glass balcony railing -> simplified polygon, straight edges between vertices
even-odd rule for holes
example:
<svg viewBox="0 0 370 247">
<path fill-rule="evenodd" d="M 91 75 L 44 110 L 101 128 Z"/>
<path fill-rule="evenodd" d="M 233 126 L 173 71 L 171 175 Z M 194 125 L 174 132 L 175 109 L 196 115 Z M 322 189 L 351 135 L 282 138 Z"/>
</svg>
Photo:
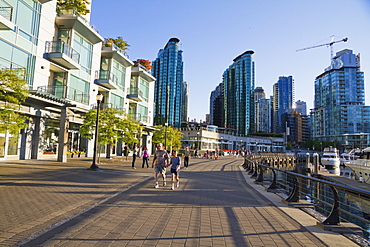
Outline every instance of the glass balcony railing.
<svg viewBox="0 0 370 247">
<path fill-rule="evenodd" d="M 129 113 L 131 114 L 127 114 L 128 118 L 141 122 L 146 123 L 150 123 L 151 118 L 149 117 L 151 116 L 141 114 L 139 113 L 135 114 Z"/>
<path fill-rule="evenodd" d="M 129 94 L 132 95 L 136 95 L 142 98 L 143 98 L 143 92 L 137 87 L 130 87 Z"/>
<path fill-rule="evenodd" d="M 58 98 L 63 98 L 71 100 L 85 104 L 89 104 L 89 94 L 73 88 L 65 85 L 51 85 L 47 86 L 38 86 L 37 91 L 49 94 L 54 96 Z"/>
<path fill-rule="evenodd" d="M 108 80 L 116 84 L 118 84 L 118 77 L 114 75 L 111 71 L 107 70 L 99 70 L 101 71 L 96 71 L 95 74 L 95 79 L 102 80 Z"/>
<path fill-rule="evenodd" d="M 60 53 L 64 54 L 69 57 L 76 62 L 79 63 L 80 58 L 80 54 L 73 49 L 73 48 L 68 45 L 63 41 L 61 40 L 57 40 L 59 41 L 47 41 L 45 44 L 45 53 Z"/>
<path fill-rule="evenodd" d="M 105 47 L 111 47 L 118 51 L 121 54 L 127 58 L 129 58 L 129 55 L 124 51 L 119 48 L 113 43 L 107 41 L 109 40 L 105 39 L 104 40 Z"/>
<path fill-rule="evenodd" d="M 123 112 L 124 110 L 125 109 L 121 106 L 110 103 L 101 103 L 100 105 L 100 109 L 115 109 L 115 110 Z M 96 104 L 91 104 L 91 107 L 92 109 L 96 109 L 97 108 L 97 104 L 95 103 Z"/>
<path fill-rule="evenodd" d="M 13 7 L 5 1 L 4 0 L 0 0 L 0 15 L 6 18 L 7 20 L 12 21 L 12 19 Z"/>
<path fill-rule="evenodd" d="M 94 30 L 94 31 L 98 33 L 98 31 L 96 27 L 94 26 L 88 21 L 80 15 L 78 14 L 76 10 L 72 9 L 58 9 L 58 15 L 60 16 L 69 15 L 76 16 L 78 19 L 80 21 L 86 25 L 87 26 Z"/>
</svg>

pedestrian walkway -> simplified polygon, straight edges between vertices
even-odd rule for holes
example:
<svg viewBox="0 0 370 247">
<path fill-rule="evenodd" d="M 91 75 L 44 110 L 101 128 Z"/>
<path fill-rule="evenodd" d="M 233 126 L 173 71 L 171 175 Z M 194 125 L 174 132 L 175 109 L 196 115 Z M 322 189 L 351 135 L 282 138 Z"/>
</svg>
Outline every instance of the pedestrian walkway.
<svg viewBox="0 0 370 247">
<path fill-rule="evenodd" d="M 86 170 L 91 164 L 90 160 L 77 159 L 64 163 L 41 161 L 28 161 L 0 162 L 0 246 L 185 246 L 356 246 L 356 244 L 339 234 L 323 231 L 316 227 L 316 220 L 298 209 L 290 208 L 281 203 L 281 198 L 271 193 L 264 192 L 262 186 L 255 185 L 240 167 L 242 160 L 229 157 L 222 157 L 218 160 L 191 159 L 189 168 L 180 170 L 180 187 L 170 191 L 169 176 L 165 187 L 154 188 L 152 169 L 143 169 L 137 164 L 137 170 L 131 169 L 130 161 L 101 164 L 102 171 L 95 172 Z"/>
</svg>

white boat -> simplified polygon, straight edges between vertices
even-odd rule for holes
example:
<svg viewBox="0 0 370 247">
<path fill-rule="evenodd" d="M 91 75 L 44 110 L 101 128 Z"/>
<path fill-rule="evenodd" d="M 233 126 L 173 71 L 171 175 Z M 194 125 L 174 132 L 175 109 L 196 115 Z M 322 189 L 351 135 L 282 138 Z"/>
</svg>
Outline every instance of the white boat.
<svg viewBox="0 0 370 247">
<path fill-rule="evenodd" d="M 370 147 L 366 147 L 362 152 L 358 159 L 348 162 L 345 163 L 345 166 L 348 167 L 353 170 L 355 174 L 356 180 L 359 180 L 360 182 L 369 183 L 370 185 Z"/>
<path fill-rule="evenodd" d="M 343 152 L 345 153 L 340 154 L 340 165 L 343 165 L 348 162 L 353 162 L 351 161 L 357 160 L 362 151 L 361 149 L 357 148 L 355 149 L 353 149 L 348 152 Z"/>
<path fill-rule="evenodd" d="M 340 160 L 339 153 L 337 149 L 332 147 L 325 147 L 321 159 L 321 165 L 328 170 L 339 169 L 340 165 Z"/>
</svg>

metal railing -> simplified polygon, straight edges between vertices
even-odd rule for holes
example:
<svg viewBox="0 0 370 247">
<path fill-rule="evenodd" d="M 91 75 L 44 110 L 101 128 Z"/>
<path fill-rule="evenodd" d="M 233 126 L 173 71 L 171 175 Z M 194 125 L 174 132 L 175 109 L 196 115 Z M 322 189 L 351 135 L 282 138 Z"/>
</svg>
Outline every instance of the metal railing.
<svg viewBox="0 0 370 247">
<path fill-rule="evenodd" d="M 80 54 L 77 52 L 71 47 L 63 41 L 61 40 L 57 40 L 59 41 L 46 41 L 45 46 L 45 53 L 62 53 L 69 57 L 73 60 L 79 63 L 80 58 Z"/>
<path fill-rule="evenodd" d="M 260 158 L 256 158 L 256 155 L 252 155 L 245 158 L 243 166 L 251 177 L 255 179 L 255 184 L 265 184 L 268 180 L 270 183 L 265 190 L 272 192 L 285 193 L 288 197 L 284 200 L 289 203 L 297 203 L 303 199 L 309 203 L 320 216 L 315 216 L 322 221 L 321 225 L 343 225 L 340 223 L 351 223 L 357 226 L 357 228 L 351 227 L 346 230 L 358 235 L 363 235 L 365 239 L 370 240 L 370 192 L 325 180 L 318 174 L 311 174 L 305 175 L 275 167 L 280 165 L 276 163 L 271 165 L 269 159 Z M 301 207 L 308 207 L 306 205 Z"/>
<path fill-rule="evenodd" d="M 56 85 L 52 86 L 50 85 L 48 86 L 41 86 L 37 87 L 37 91 L 49 94 L 54 96 L 58 98 L 64 98 L 68 99 L 85 104 L 89 104 L 89 94 L 65 85 Z"/>
<path fill-rule="evenodd" d="M 3 0 L 0 0 L 0 15 L 6 18 L 7 20 L 12 21 L 12 18 L 13 8 L 10 4 Z"/>
</svg>

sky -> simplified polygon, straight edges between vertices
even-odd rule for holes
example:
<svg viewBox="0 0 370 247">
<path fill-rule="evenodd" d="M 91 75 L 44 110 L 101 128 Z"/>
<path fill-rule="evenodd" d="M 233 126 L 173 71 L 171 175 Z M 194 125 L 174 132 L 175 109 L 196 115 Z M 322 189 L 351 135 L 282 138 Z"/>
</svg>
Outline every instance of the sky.
<svg viewBox="0 0 370 247">
<path fill-rule="evenodd" d="M 295 83 L 295 99 L 307 102 L 307 112 L 313 107 L 314 93 L 314 79 L 330 65 L 330 47 L 324 46 L 297 52 L 296 50 L 317 45 L 331 43 L 333 35 L 335 41 L 348 37 L 348 42 L 339 42 L 332 46 L 334 53 L 343 49 L 351 49 L 356 54 L 361 53 L 361 69 L 365 74 L 365 103 L 370 106 L 370 0 L 201 0 L 145 0 L 135 1 L 113 0 L 92 0 L 91 22 L 104 38 L 121 36 L 130 46 L 127 52 L 132 61 L 139 59 L 155 60 L 159 50 L 163 48 L 171 37 L 180 38 L 180 48 L 183 52 L 184 70 L 184 80 L 190 84 L 189 106 L 188 115 L 190 119 L 205 120 L 205 115 L 209 113 L 209 98 L 211 93 L 222 80 L 222 74 L 233 62 L 234 58 L 248 50 L 254 50 L 253 59 L 255 63 L 255 86 L 263 87 L 268 98 L 272 94 L 273 84 L 277 82 L 279 76 L 293 76 Z"/>
</svg>

